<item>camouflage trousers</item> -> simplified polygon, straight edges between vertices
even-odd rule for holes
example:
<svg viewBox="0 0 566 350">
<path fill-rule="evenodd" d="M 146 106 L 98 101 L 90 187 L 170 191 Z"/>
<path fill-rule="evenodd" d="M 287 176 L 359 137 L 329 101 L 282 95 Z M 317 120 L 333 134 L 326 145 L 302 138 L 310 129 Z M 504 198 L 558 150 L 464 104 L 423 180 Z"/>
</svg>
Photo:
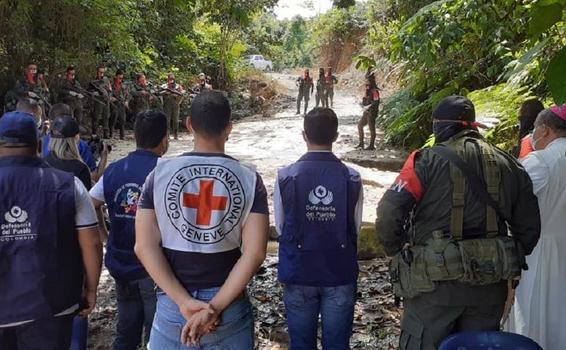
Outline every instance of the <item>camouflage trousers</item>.
<svg viewBox="0 0 566 350">
<path fill-rule="evenodd" d="M 412 299 L 404 300 L 404 311 L 401 322 L 401 332 L 399 348 L 403 350 L 432 350 L 437 349 L 444 339 L 450 335 L 462 331 L 498 331 L 503 313 L 505 304 L 503 303 L 497 304 L 457 306 L 437 305 L 430 301 L 435 297 L 434 292 Z"/>
<path fill-rule="evenodd" d="M 110 112 L 110 107 L 109 103 L 99 103 L 95 102 L 93 105 L 93 108 L 91 116 L 91 123 L 92 133 L 96 135 L 99 125 L 102 124 L 103 131 L 104 133 L 103 137 L 106 138 L 108 137 Z"/>
<path fill-rule="evenodd" d="M 109 137 L 112 138 L 114 129 L 118 127 L 119 131 L 120 139 L 124 139 L 125 130 L 126 116 L 126 107 L 122 104 L 116 101 L 116 106 L 112 106 L 112 112 L 109 124 Z"/>
<path fill-rule="evenodd" d="M 167 116 L 168 120 L 168 124 L 170 129 L 170 133 L 176 138 L 178 138 L 179 124 L 180 109 L 180 105 L 175 101 L 164 101 L 164 112 Z"/>
</svg>

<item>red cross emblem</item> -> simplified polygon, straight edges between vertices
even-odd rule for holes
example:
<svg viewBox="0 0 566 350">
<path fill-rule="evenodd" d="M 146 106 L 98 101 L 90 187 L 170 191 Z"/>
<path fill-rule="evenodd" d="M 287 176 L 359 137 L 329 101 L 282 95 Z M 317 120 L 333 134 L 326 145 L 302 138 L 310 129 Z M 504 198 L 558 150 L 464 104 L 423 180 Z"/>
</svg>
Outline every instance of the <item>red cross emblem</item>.
<svg viewBox="0 0 566 350">
<path fill-rule="evenodd" d="M 183 207 L 195 209 L 197 210 L 197 216 L 196 225 L 203 226 L 210 226 L 212 213 L 214 210 L 218 211 L 227 209 L 226 208 L 228 197 L 220 196 L 214 196 L 213 192 L 214 184 L 214 180 L 200 180 L 200 190 L 198 194 L 187 193 L 183 193 Z"/>
</svg>

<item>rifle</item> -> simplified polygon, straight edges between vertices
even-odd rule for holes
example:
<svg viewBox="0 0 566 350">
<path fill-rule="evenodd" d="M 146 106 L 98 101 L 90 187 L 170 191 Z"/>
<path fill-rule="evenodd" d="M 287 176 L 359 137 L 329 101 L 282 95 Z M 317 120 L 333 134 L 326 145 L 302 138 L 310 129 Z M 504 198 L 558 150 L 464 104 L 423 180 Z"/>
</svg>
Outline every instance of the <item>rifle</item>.
<svg viewBox="0 0 566 350">
<path fill-rule="evenodd" d="M 81 99 L 87 96 L 88 96 L 94 101 L 100 104 L 106 105 L 105 104 L 104 102 L 96 98 L 100 96 L 98 96 L 91 92 L 85 89 L 79 87 L 75 85 L 70 85 L 72 86 L 67 86 L 61 89 L 62 90 L 67 90 L 81 96 L 78 96 L 68 93 L 70 95 L 78 98 Z"/>
<path fill-rule="evenodd" d="M 184 93 L 170 88 L 161 86 L 160 90 L 159 90 L 158 94 L 163 95 L 167 93 L 175 94 L 176 95 L 181 96 L 185 96 L 186 94 L 186 92 Z"/>
</svg>

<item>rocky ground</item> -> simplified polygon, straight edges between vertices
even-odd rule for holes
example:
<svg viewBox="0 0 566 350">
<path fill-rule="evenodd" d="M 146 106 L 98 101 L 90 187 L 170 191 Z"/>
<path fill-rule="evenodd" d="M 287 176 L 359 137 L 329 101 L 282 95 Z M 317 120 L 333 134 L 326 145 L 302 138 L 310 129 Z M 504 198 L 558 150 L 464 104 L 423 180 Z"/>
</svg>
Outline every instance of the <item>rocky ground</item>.
<svg viewBox="0 0 566 350">
<path fill-rule="evenodd" d="M 228 153 L 246 163 L 254 165 L 262 176 L 271 199 L 277 169 L 298 159 L 306 151 L 302 136 L 302 118 L 295 115 L 296 105 L 288 103 L 276 113 L 253 115 L 238 121 L 227 145 Z M 361 108 L 352 89 L 348 89 L 350 94 L 337 90 L 333 107 L 339 117 L 339 128 L 340 136 L 335 147 L 335 152 L 350 165 L 361 173 L 364 184 L 364 221 L 369 227 L 375 219 L 375 208 L 384 191 L 393 181 L 406 155 L 401 151 L 384 149 L 376 151 L 352 151 L 357 142 L 356 122 L 361 114 Z M 385 260 L 378 258 L 360 262 L 359 287 L 351 346 L 355 349 L 388 349 L 396 347 L 399 331 L 399 309 L 395 307 L 387 274 Z M 287 349 L 288 342 L 281 288 L 276 278 L 277 268 L 277 242 L 270 242 L 268 257 L 248 289 L 254 305 L 256 320 L 257 349 Z M 105 269 L 101 279 L 98 304 L 90 319 L 89 349 L 110 349 L 114 333 L 116 318 L 115 289 L 112 279 Z M 133 135 L 128 134 L 125 141 L 110 140 L 113 145 L 111 159 L 121 158 L 134 149 Z M 192 149 L 191 136 L 185 133 L 177 140 L 171 140 L 170 150 L 167 156 L 174 156 Z M 285 89 L 288 96 L 294 96 L 296 92 L 294 81 L 296 77 L 283 74 L 270 75 Z"/>
</svg>

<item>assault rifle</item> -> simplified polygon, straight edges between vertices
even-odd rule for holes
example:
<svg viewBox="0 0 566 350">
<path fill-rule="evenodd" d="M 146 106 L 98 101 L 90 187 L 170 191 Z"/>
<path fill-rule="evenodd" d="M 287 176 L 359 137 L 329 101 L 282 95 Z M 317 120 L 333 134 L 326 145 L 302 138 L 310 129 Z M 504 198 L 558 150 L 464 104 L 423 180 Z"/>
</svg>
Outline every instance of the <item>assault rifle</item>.
<svg viewBox="0 0 566 350">
<path fill-rule="evenodd" d="M 67 86 L 61 90 L 68 90 L 68 94 L 72 96 L 77 98 L 82 99 L 88 96 L 94 101 L 100 104 L 105 104 L 104 102 L 99 100 L 100 99 L 96 98 L 100 96 L 96 95 L 92 92 L 79 87 L 75 85 L 71 85 L 73 86 Z"/>
<path fill-rule="evenodd" d="M 40 101 L 40 103 L 44 105 L 49 109 L 51 108 L 51 105 L 47 100 L 41 93 L 37 93 L 33 91 L 28 91 L 27 93 L 30 98 Z"/>
</svg>

